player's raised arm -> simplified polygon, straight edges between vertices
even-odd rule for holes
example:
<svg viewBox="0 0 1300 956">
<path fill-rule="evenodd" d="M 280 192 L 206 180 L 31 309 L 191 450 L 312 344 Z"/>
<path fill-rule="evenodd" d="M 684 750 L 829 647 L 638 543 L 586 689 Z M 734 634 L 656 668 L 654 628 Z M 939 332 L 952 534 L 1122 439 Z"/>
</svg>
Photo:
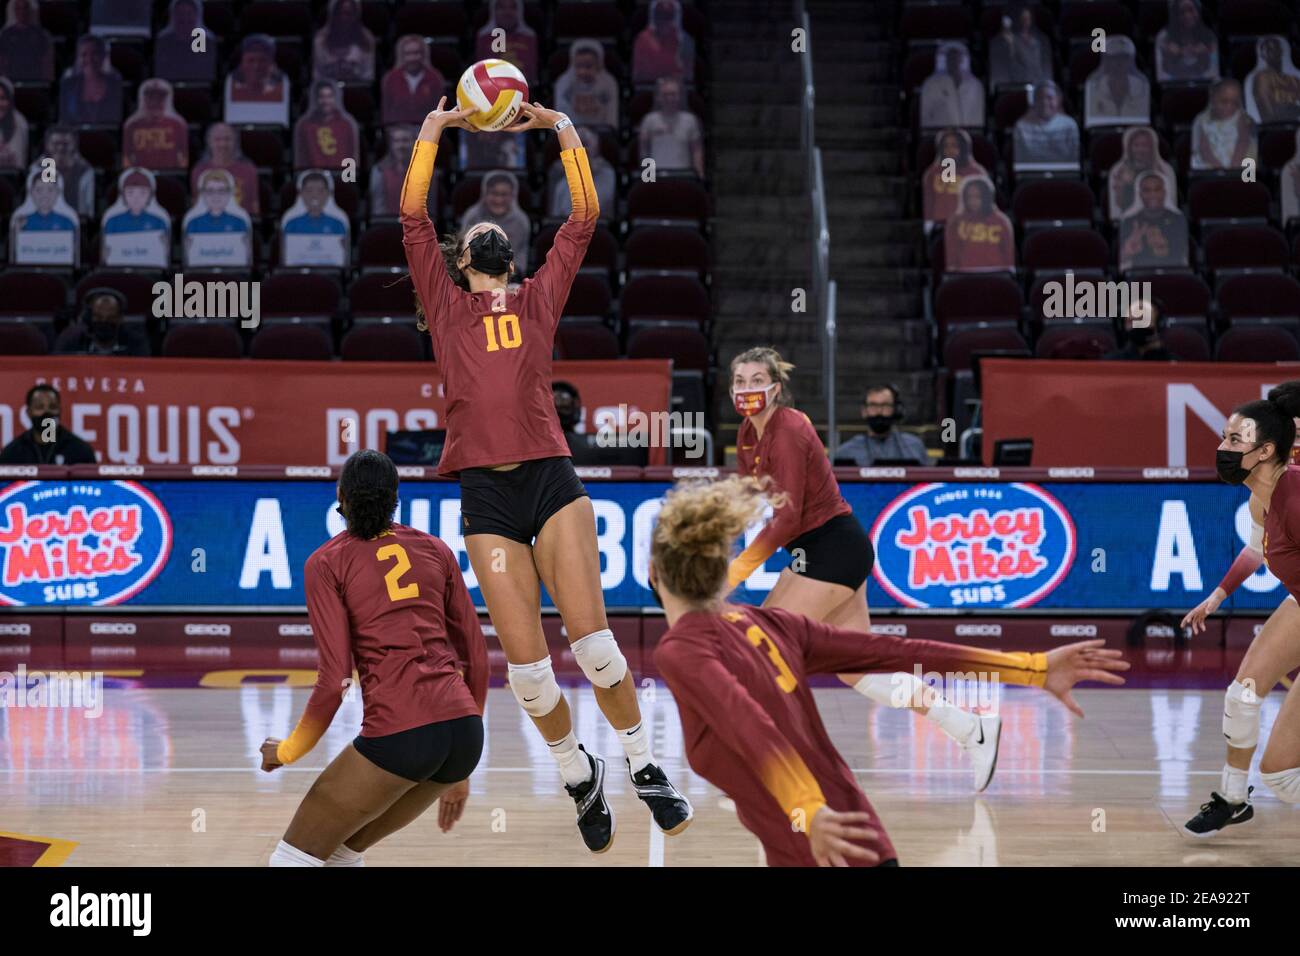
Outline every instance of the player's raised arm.
<svg viewBox="0 0 1300 956">
<path fill-rule="evenodd" d="M 267 744 L 263 744 L 264 770 L 271 770 L 277 765 L 289 764 L 301 758 L 313 748 L 332 721 L 346 691 L 345 683 L 352 675 L 352 653 L 347 611 L 340 596 L 333 574 L 318 557 L 314 556 L 306 564 L 305 585 L 308 614 L 319 657 L 316 683 L 303 714 L 291 735 L 275 747 L 273 761 L 267 759 Z"/>
<path fill-rule="evenodd" d="M 554 129 L 559 139 L 560 155 L 570 193 L 572 208 L 570 215 L 557 231 L 551 248 L 533 280 L 548 305 L 547 314 L 557 324 L 574 279 L 585 255 L 600 214 L 599 202 L 586 151 L 572 123 L 566 115 L 535 103 L 521 106 L 522 120 L 511 127 L 511 132 L 533 129 Z"/>
<path fill-rule="evenodd" d="M 1125 682 L 1116 672 L 1130 669 L 1119 650 L 1105 649 L 1103 640 L 1084 641 L 1062 646 L 1045 653 L 1005 652 L 935 641 L 900 638 L 874 633 L 864 636 L 862 632 L 843 629 L 785 612 L 777 612 L 791 620 L 790 633 L 802 635 L 805 668 L 811 673 L 878 672 L 913 672 L 918 667 L 925 672 L 984 675 L 1001 683 L 1039 687 L 1053 694 L 1080 718 L 1084 714 L 1070 693 L 1074 685 L 1085 680 L 1120 686 Z"/>
</svg>

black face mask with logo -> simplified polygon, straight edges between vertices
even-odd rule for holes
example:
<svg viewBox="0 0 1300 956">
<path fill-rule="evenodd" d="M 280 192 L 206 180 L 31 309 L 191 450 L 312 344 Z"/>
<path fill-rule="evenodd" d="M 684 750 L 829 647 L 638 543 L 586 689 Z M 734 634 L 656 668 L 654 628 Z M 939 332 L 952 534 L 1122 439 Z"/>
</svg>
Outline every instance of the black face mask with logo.
<svg viewBox="0 0 1300 956">
<path fill-rule="evenodd" d="M 1249 477 L 1254 469 L 1242 467 L 1242 460 L 1245 454 L 1255 450 L 1260 446 L 1256 446 L 1256 448 L 1245 451 L 1220 450 L 1216 452 L 1216 471 L 1220 479 L 1228 484 L 1241 485 Z M 1258 466 L 1258 461 L 1254 467 Z"/>
</svg>

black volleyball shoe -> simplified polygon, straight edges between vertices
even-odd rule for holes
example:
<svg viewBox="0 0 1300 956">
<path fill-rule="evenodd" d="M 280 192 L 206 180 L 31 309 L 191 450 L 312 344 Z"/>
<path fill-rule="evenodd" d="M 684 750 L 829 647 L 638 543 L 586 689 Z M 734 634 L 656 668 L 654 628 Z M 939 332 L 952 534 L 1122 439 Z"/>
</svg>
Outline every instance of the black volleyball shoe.
<svg viewBox="0 0 1300 956">
<path fill-rule="evenodd" d="M 690 803 L 670 782 L 661 768 L 650 763 L 640 771 L 630 776 L 637 795 L 649 808 L 656 825 L 667 835 L 675 835 L 685 830 L 693 820 L 693 809 Z"/>
<path fill-rule="evenodd" d="M 1183 832 L 1190 836 L 1201 839 L 1213 837 L 1229 826 L 1248 822 L 1254 817 L 1253 805 L 1249 802 L 1254 786 L 1248 788 L 1246 801 L 1235 804 L 1230 803 L 1217 792 L 1212 792 L 1210 801 L 1201 805 L 1199 813 L 1183 826 Z"/>
<path fill-rule="evenodd" d="M 591 764 L 592 774 L 590 779 L 576 786 L 565 785 L 565 789 L 575 802 L 577 810 L 577 826 L 587 848 L 594 853 L 603 853 L 612 846 L 615 833 L 615 817 L 611 806 L 606 801 L 603 788 L 606 764 L 603 758 L 588 753 L 579 745 Z"/>
</svg>

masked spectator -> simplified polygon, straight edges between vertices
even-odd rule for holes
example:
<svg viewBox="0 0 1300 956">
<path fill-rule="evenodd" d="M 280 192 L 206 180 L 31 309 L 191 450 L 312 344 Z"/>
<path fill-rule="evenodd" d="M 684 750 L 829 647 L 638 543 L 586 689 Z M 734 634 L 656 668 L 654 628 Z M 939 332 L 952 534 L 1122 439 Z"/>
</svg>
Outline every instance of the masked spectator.
<svg viewBox="0 0 1300 956">
<path fill-rule="evenodd" d="M 55 352 L 62 354 L 109 355 L 141 357 L 151 355 L 147 339 L 140 329 L 124 324 L 125 299 L 115 289 L 100 288 L 89 291 L 85 299 L 86 309 L 79 321 L 64 329 L 56 341 Z"/>
<path fill-rule="evenodd" d="M 59 392 L 51 385 L 41 384 L 32 387 L 26 394 L 25 407 L 31 427 L 17 436 L 0 451 L 0 464 L 71 465 L 96 463 L 96 455 L 91 446 L 78 436 L 61 425 L 61 401 Z"/>
<path fill-rule="evenodd" d="M 930 459 L 923 442 L 917 435 L 901 430 L 898 426 L 903 418 L 900 396 L 892 384 L 870 385 L 866 390 L 860 415 L 868 427 L 869 433 L 856 435 L 843 443 L 835 450 L 833 458 L 836 462 L 849 461 L 860 467 L 869 467 L 880 461 L 901 462 L 919 466 L 929 465 Z"/>
</svg>

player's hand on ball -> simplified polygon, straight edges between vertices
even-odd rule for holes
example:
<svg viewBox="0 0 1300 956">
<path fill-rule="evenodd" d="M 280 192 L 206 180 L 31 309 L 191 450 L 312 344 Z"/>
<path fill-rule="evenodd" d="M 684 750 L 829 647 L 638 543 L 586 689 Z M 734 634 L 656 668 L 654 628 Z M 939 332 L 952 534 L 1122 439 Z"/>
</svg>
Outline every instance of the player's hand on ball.
<svg viewBox="0 0 1300 956">
<path fill-rule="evenodd" d="M 1075 684 L 1084 681 L 1093 681 L 1120 686 L 1126 682 L 1115 672 L 1129 670 L 1130 664 L 1122 659 L 1122 651 L 1104 648 L 1105 640 L 1097 639 L 1062 646 L 1047 652 L 1047 673 L 1044 689 L 1056 696 L 1071 712 L 1082 718 L 1084 713 L 1073 697 L 1071 691 Z"/>
<path fill-rule="evenodd" d="M 450 831 L 463 814 L 469 791 L 468 778 L 451 785 L 448 790 L 444 791 L 439 798 L 438 819 L 439 827 L 444 833 Z"/>
<path fill-rule="evenodd" d="M 467 117 L 473 115 L 476 111 L 473 107 L 450 109 L 444 109 L 448 97 L 444 96 L 439 99 L 437 107 L 426 115 L 425 124 L 433 124 L 439 129 L 445 128 L 449 126 L 474 132 L 478 131 L 468 121 Z"/>
<path fill-rule="evenodd" d="M 1206 618 L 1216 612 L 1225 596 L 1218 587 L 1203 601 L 1185 615 L 1181 622 L 1181 626 L 1191 629 L 1192 634 L 1203 633 L 1206 629 Z"/>
<path fill-rule="evenodd" d="M 261 769 L 266 772 L 271 772 L 284 765 L 278 759 L 278 747 L 281 741 L 275 738 L 267 738 L 261 746 L 260 750 L 262 759 L 262 764 Z"/>
<path fill-rule="evenodd" d="M 867 812 L 837 812 L 824 805 L 814 815 L 808 827 L 808 834 L 813 855 L 819 866 L 848 867 L 850 858 L 874 865 L 879 862 L 879 855 L 870 849 L 854 844 L 850 840 L 871 840 L 877 837 L 877 831 L 870 827 L 871 817 Z"/>
<path fill-rule="evenodd" d="M 519 132 L 534 129 L 551 129 L 566 115 L 561 112 L 544 108 L 540 103 L 525 103 L 520 106 L 520 118 L 508 128 L 508 132 Z"/>
</svg>

